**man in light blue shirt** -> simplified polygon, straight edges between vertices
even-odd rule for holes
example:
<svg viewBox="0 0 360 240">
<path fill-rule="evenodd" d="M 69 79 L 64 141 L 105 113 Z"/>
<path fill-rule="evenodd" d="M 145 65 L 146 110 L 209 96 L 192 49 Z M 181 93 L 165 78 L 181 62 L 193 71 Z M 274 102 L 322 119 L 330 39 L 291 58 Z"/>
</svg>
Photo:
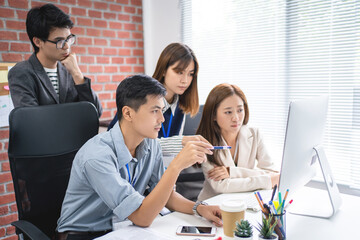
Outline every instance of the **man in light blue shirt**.
<svg viewBox="0 0 360 240">
<path fill-rule="evenodd" d="M 158 81 L 144 75 L 135 75 L 122 81 L 117 89 L 116 98 L 119 122 L 110 131 L 98 135 L 88 141 L 79 151 L 74 160 L 68 187 L 64 200 L 58 224 L 59 239 L 92 239 L 100 236 L 111 230 L 111 219 L 114 214 L 121 220 L 129 219 L 136 225 L 145 227 L 149 226 L 163 207 L 189 214 L 199 214 L 221 227 L 220 211 L 218 206 L 209 206 L 202 203 L 195 203 L 186 199 L 174 191 L 173 187 L 180 172 L 184 169 L 196 163 L 201 163 L 206 160 L 206 154 L 212 154 L 211 145 L 204 141 L 191 141 L 187 143 L 182 151 L 172 161 L 165 172 L 164 169 L 160 145 L 156 139 L 164 119 L 162 112 L 165 89 Z M 143 194 L 147 188 L 151 193 L 144 198 Z"/>
</svg>

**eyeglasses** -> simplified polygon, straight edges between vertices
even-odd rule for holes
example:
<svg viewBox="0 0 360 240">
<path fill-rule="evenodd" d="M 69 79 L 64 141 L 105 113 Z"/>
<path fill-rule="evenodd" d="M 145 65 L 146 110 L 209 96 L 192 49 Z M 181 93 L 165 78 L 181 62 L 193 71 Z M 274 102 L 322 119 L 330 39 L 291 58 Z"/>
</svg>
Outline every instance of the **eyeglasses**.
<svg viewBox="0 0 360 240">
<path fill-rule="evenodd" d="M 65 43 L 68 43 L 69 47 L 70 46 L 75 43 L 76 37 L 76 35 L 72 34 L 70 35 L 64 40 L 52 41 L 47 39 L 43 39 L 43 41 L 51 42 L 52 43 L 56 44 L 56 48 L 58 49 L 62 49 L 65 45 Z"/>
</svg>

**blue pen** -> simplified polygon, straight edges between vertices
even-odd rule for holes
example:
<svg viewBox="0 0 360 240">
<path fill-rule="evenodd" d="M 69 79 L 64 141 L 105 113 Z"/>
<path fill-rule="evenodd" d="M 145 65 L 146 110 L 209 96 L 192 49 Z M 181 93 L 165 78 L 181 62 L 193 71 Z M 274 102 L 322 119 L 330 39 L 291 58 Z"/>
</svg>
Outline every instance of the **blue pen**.
<svg viewBox="0 0 360 240">
<path fill-rule="evenodd" d="M 231 149 L 231 146 L 213 146 L 213 150 L 218 150 Z"/>
<path fill-rule="evenodd" d="M 273 212 L 273 214 L 277 214 L 277 211 L 272 201 L 270 199 L 269 204 L 269 205 L 271 209 Z"/>
<path fill-rule="evenodd" d="M 262 196 L 261 198 L 260 192 L 257 192 L 257 194 L 259 198 L 262 205 L 264 204 L 263 201 Z"/>
</svg>

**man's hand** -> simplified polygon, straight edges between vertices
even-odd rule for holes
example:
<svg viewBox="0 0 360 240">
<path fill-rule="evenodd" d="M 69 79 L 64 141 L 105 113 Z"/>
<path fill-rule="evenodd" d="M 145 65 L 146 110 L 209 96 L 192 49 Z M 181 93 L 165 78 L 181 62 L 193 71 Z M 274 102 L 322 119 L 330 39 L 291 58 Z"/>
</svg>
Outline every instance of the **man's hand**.
<svg viewBox="0 0 360 240">
<path fill-rule="evenodd" d="M 219 207 L 220 206 L 210 205 L 199 205 L 197 208 L 197 212 L 203 217 L 211 222 L 217 226 L 220 227 L 222 226 L 222 222 L 221 211 Z"/>
<path fill-rule="evenodd" d="M 69 72 L 72 76 L 76 85 L 85 83 L 84 82 L 84 77 L 78 65 L 75 53 L 70 53 L 66 58 L 61 61 L 61 62 Z"/>
<path fill-rule="evenodd" d="M 200 141 L 210 144 L 203 136 L 199 135 L 193 135 L 191 136 L 183 136 L 182 141 L 182 145 L 185 146 L 187 142 L 192 141 Z"/>
<path fill-rule="evenodd" d="M 212 155 L 214 153 L 209 149 L 213 149 L 212 145 L 202 141 L 189 141 L 176 157 L 172 161 L 169 166 L 170 169 L 170 167 L 174 167 L 179 171 L 180 171 L 193 165 L 197 163 L 201 164 L 202 163 L 207 160 L 206 154 Z"/>
<path fill-rule="evenodd" d="M 229 174 L 229 169 L 224 166 L 217 166 L 215 167 L 209 171 L 208 172 L 208 178 L 211 179 L 216 180 L 214 181 L 219 181 L 230 177 Z"/>
</svg>

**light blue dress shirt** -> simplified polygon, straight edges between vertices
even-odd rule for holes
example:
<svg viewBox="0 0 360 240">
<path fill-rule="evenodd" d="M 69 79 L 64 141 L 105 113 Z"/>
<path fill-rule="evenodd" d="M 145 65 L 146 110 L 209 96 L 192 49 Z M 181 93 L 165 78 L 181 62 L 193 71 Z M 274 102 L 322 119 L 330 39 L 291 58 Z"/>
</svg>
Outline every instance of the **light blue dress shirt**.
<svg viewBox="0 0 360 240">
<path fill-rule="evenodd" d="M 140 207 L 144 198 L 143 194 L 147 187 L 151 191 L 159 181 L 164 172 L 161 149 L 160 145 L 156 139 L 144 139 L 142 143 L 136 148 L 136 158 L 132 157 L 124 142 L 124 139 L 118 123 L 114 126 L 110 131 L 98 135 L 89 140 L 77 153 L 73 162 L 70 179 L 62 207 L 61 215 L 58 221 L 57 232 L 72 231 L 98 231 L 107 230 L 112 228 L 112 218 L 114 213 L 120 220 L 124 220 L 136 210 Z M 126 166 L 128 163 L 129 171 Z"/>
</svg>

